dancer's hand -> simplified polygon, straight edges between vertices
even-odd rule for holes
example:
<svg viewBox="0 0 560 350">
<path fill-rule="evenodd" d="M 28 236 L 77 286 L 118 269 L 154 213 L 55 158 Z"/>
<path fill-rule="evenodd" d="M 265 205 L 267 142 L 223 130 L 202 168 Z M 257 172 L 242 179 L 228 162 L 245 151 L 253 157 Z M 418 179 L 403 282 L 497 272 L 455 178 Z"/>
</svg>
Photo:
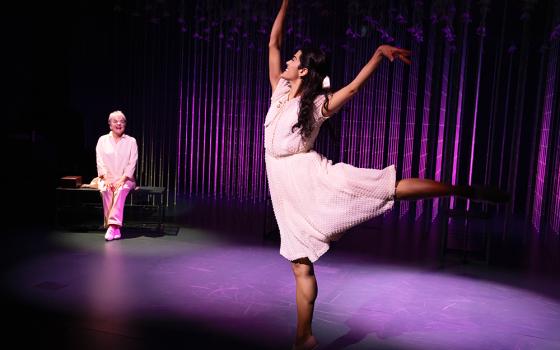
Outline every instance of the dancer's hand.
<svg viewBox="0 0 560 350">
<path fill-rule="evenodd" d="M 408 64 L 412 63 L 408 57 L 410 57 L 410 51 L 405 49 L 395 47 L 388 45 L 382 45 L 377 49 L 377 53 L 378 53 L 387 58 L 392 62 L 393 62 L 395 58 L 399 59 L 405 63 Z"/>
</svg>

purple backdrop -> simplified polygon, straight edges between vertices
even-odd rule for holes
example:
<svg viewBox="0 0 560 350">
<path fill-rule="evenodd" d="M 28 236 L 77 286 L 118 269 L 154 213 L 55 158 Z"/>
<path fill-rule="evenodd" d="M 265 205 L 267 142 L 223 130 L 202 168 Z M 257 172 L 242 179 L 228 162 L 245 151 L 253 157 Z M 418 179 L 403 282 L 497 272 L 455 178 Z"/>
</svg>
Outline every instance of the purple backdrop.
<svg viewBox="0 0 560 350">
<path fill-rule="evenodd" d="M 339 88 L 354 77 L 380 44 L 387 43 L 412 49 L 413 65 L 383 63 L 357 96 L 331 121 L 335 136 L 323 131 L 316 148 L 332 159 L 361 167 L 381 168 L 391 164 L 397 165 L 399 177 L 433 178 L 444 182 L 490 184 L 512 191 L 513 201 L 503 212 L 508 215 L 524 215 L 536 230 L 560 231 L 560 169 L 559 106 L 560 74 L 558 69 L 560 20 L 558 3 L 535 4 L 531 1 L 505 4 L 489 1 L 413 1 L 326 1 L 299 1 L 289 10 L 283 52 L 284 60 L 303 44 L 319 45 L 330 55 L 332 87 Z M 130 124 L 130 131 L 140 142 L 139 178 L 142 184 L 168 186 L 170 205 L 181 196 L 208 196 L 258 202 L 266 199 L 267 189 L 263 157 L 263 123 L 271 92 L 267 76 L 267 47 L 269 31 L 280 1 L 251 0 L 223 3 L 219 1 L 155 2 L 143 7 L 119 2 L 111 14 L 111 44 L 114 96 L 138 122 Z M 445 208 L 471 206 L 462 200 L 442 200 L 400 203 L 399 212 L 434 218 Z"/>
</svg>

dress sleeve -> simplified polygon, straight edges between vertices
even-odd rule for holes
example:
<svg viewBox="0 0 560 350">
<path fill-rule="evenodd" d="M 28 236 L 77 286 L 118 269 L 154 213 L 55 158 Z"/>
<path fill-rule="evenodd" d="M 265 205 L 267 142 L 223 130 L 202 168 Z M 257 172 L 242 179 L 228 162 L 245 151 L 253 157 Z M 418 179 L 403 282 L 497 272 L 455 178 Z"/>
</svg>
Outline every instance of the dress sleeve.
<svg viewBox="0 0 560 350">
<path fill-rule="evenodd" d="M 289 83 L 286 79 L 280 78 L 280 79 L 277 85 L 272 94 L 271 99 L 271 103 L 273 103 L 277 101 L 284 96 L 289 93 L 290 89 L 290 87 Z"/>
<path fill-rule="evenodd" d="M 315 98 L 314 103 L 315 107 L 314 108 L 314 119 L 317 121 L 323 121 L 329 118 L 322 115 L 322 108 L 326 98 L 322 93 Z"/>
<path fill-rule="evenodd" d="M 96 161 L 98 177 L 104 176 L 107 175 L 107 169 L 104 162 L 103 155 L 104 151 L 103 150 L 103 136 L 98 139 L 98 141 L 96 147 Z"/>
<path fill-rule="evenodd" d="M 136 138 L 131 137 L 131 147 L 128 162 L 125 168 L 124 173 L 129 179 L 134 179 L 134 175 L 137 163 L 138 155 L 138 150 L 137 143 L 135 139 Z"/>
</svg>

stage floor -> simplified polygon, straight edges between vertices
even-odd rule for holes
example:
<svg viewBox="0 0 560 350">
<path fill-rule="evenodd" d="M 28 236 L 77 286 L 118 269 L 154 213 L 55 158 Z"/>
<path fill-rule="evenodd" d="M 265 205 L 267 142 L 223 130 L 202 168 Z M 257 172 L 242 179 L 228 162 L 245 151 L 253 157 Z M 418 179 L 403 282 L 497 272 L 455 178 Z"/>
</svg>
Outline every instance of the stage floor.
<svg viewBox="0 0 560 350">
<path fill-rule="evenodd" d="M 14 337 L 19 347 L 30 344 L 69 349 L 238 349 L 290 349 L 295 331 L 295 304 L 294 279 L 288 262 L 278 254 L 278 242 L 262 238 L 262 221 L 248 221 L 244 209 L 219 222 L 226 211 L 191 208 L 191 219 L 176 220 L 165 229 L 173 231 L 166 235 L 129 228 L 120 241 L 104 242 L 102 231 L 79 232 L 34 228 L 6 231 L 3 309 L 8 311 L 8 334 Z M 442 269 L 438 260 L 438 232 L 420 233 L 400 226 L 369 223 L 352 230 L 316 263 L 319 293 L 315 309 L 314 332 L 324 349 L 560 349 L 560 280 L 555 272 L 536 268 L 557 261 L 538 261 L 526 264 L 534 255 L 523 254 L 524 266 L 510 266 L 506 263 L 486 265 L 475 261 L 465 264 L 450 256 Z"/>
</svg>

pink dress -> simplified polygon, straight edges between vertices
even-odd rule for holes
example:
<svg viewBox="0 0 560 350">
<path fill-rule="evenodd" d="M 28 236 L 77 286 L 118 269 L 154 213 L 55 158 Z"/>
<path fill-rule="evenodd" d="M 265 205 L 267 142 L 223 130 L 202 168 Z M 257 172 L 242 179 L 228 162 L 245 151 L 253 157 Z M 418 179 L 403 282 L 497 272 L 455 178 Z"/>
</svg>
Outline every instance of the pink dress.
<svg viewBox="0 0 560 350">
<path fill-rule="evenodd" d="M 320 113 L 325 97 L 321 95 L 316 98 L 314 115 L 316 123 L 311 136 L 307 139 L 303 139 L 297 128 L 292 133 L 292 126 L 296 124 L 299 106 L 299 98 L 287 99 L 290 88 L 288 81 L 281 78 L 271 97 L 271 105 L 265 120 L 265 157 L 268 181 L 274 212 L 279 227 L 281 240 L 280 254 L 290 261 L 305 257 L 314 262 L 329 249 L 329 243 L 339 238 L 344 231 L 385 212 L 393 207 L 394 202 L 396 175 L 395 169 L 392 165 L 381 170 L 374 169 L 358 168 L 342 163 L 335 164 L 312 149 L 321 125 L 326 118 Z"/>
</svg>

